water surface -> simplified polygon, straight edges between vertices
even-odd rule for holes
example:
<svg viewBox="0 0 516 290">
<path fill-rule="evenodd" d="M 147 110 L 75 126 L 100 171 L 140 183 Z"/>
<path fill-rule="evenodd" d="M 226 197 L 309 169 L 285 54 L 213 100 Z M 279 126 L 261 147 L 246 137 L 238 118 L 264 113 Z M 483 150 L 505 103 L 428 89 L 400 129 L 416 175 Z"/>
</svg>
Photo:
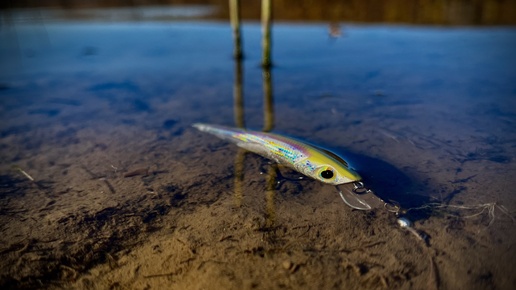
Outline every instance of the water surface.
<svg viewBox="0 0 516 290">
<path fill-rule="evenodd" d="M 152 287 L 297 288 L 393 287 L 398 289 L 425 288 L 511 289 L 516 283 L 510 270 L 514 264 L 514 199 L 516 100 L 515 63 L 516 31 L 512 28 L 451 28 L 342 24 L 342 37 L 329 37 L 327 24 L 275 24 L 273 32 L 273 69 L 264 71 L 260 66 L 260 26 L 247 22 L 243 28 L 245 58 L 239 66 L 231 57 L 233 46 L 229 24 L 220 22 L 116 23 L 73 22 L 11 25 L 2 31 L 0 42 L 0 112 L 2 255 L 2 284 L 11 287 L 44 287 L 88 287 L 121 285 L 137 289 L 148 282 Z M 342 203 L 335 189 L 310 180 L 297 181 L 283 180 L 281 176 L 297 177 L 296 173 L 280 169 L 280 175 L 265 159 L 239 151 L 236 147 L 190 128 L 195 121 L 233 126 L 240 124 L 259 130 L 264 127 L 329 148 L 345 156 L 379 195 L 408 207 L 439 203 L 455 206 L 413 215 L 417 227 L 432 237 L 428 248 L 397 227 L 390 213 L 353 211 Z M 235 81 L 240 79 L 242 96 L 234 96 Z M 28 180 L 19 169 L 31 175 L 35 181 Z"/>
</svg>

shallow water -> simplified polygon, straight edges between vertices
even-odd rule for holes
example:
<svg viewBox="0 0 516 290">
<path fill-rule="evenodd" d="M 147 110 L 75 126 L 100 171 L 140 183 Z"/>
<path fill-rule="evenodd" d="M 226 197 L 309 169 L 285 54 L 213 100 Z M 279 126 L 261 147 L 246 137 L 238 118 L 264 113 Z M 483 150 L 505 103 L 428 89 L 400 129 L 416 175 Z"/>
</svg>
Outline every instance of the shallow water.
<svg viewBox="0 0 516 290">
<path fill-rule="evenodd" d="M 127 287 L 228 288 L 315 288 L 484 289 L 512 289 L 516 284 L 512 271 L 515 259 L 514 211 L 516 116 L 516 59 L 511 47 L 516 47 L 515 28 L 441 28 L 342 24 L 342 37 L 330 38 L 327 25 L 275 24 L 273 32 L 273 69 L 264 71 L 260 66 L 260 27 L 255 23 L 246 23 L 243 30 L 245 59 L 239 66 L 231 57 L 233 46 L 229 24 L 216 22 L 126 23 L 64 22 L 7 26 L 0 39 L 0 128 L 2 257 L 1 284 L 10 287 Z M 239 151 L 235 146 L 190 128 L 194 121 L 233 126 L 239 123 L 258 130 L 266 128 L 329 148 L 346 157 L 378 195 L 409 208 L 436 203 L 452 205 L 432 211 L 411 211 L 416 228 L 431 236 L 428 247 L 397 227 L 391 213 L 353 211 L 342 203 L 335 189 L 311 180 L 290 181 L 299 175 L 280 167 L 280 176 L 265 159 Z M 242 73 L 242 98 L 233 97 L 239 69 Z M 27 179 L 19 169 L 34 177 L 35 183 Z"/>
</svg>

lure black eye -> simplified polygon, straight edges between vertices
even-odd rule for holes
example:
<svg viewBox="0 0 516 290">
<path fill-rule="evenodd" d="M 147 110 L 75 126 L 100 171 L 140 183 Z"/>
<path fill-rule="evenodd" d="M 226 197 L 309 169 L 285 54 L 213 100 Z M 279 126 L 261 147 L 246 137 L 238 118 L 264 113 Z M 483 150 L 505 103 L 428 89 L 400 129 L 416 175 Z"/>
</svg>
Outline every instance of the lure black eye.
<svg viewBox="0 0 516 290">
<path fill-rule="evenodd" d="M 322 171 L 320 175 L 321 175 L 322 178 L 327 179 L 331 179 L 334 175 L 333 171 L 331 170 L 326 170 Z"/>
</svg>

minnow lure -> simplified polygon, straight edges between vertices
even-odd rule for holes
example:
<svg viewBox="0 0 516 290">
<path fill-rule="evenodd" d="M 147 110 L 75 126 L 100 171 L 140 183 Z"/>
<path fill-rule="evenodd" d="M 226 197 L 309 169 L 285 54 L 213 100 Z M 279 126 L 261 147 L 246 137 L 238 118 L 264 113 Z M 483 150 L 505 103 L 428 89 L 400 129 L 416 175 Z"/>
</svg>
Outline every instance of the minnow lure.
<svg viewBox="0 0 516 290">
<path fill-rule="evenodd" d="M 348 166 L 347 162 L 335 154 L 330 152 L 296 140 L 275 134 L 220 126 L 201 124 L 195 124 L 192 126 L 201 131 L 210 133 L 224 140 L 230 141 L 240 147 L 265 157 L 278 163 L 284 165 L 312 178 L 328 184 L 336 185 L 355 182 L 361 180 L 361 176 Z"/>
<path fill-rule="evenodd" d="M 354 186 L 343 191 L 339 189 L 339 193 L 344 202 L 354 209 L 367 210 L 376 207 L 385 206 L 385 202 L 377 197 L 369 190 L 365 190 L 360 180 L 362 179 L 358 173 L 352 169 L 344 159 L 331 152 L 303 142 L 301 141 L 275 134 L 221 126 L 196 123 L 192 126 L 203 132 L 206 132 L 233 143 L 242 148 L 260 155 L 297 171 L 309 177 L 331 185 L 351 184 Z"/>
</svg>

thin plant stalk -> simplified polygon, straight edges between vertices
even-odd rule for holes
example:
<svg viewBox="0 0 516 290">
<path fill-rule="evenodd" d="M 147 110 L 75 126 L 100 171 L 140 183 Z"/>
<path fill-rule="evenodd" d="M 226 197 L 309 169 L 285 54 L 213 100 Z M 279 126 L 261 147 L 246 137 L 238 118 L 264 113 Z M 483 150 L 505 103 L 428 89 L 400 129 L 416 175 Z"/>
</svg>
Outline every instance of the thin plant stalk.
<svg viewBox="0 0 516 290">
<path fill-rule="evenodd" d="M 264 66 L 263 71 L 263 80 L 264 102 L 264 124 L 263 131 L 268 132 L 272 130 L 274 126 L 274 103 L 272 91 L 272 78 L 271 71 L 270 67 L 266 68 Z"/>
<path fill-rule="evenodd" d="M 272 65 L 271 56 L 271 23 L 272 13 L 271 0 L 262 0 L 262 10 L 261 14 L 262 20 L 262 47 L 263 51 L 262 60 L 262 67 L 269 67 Z"/>
<path fill-rule="evenodd" d="M 240 0 L 229 0 L 230 18 L 234 42 L 235 42 L 233 55 L 236 60 L 241 59 L 243 56 L 241 42 L 242 42 L 241 38 L 240 17 Z"/>
</svg>

